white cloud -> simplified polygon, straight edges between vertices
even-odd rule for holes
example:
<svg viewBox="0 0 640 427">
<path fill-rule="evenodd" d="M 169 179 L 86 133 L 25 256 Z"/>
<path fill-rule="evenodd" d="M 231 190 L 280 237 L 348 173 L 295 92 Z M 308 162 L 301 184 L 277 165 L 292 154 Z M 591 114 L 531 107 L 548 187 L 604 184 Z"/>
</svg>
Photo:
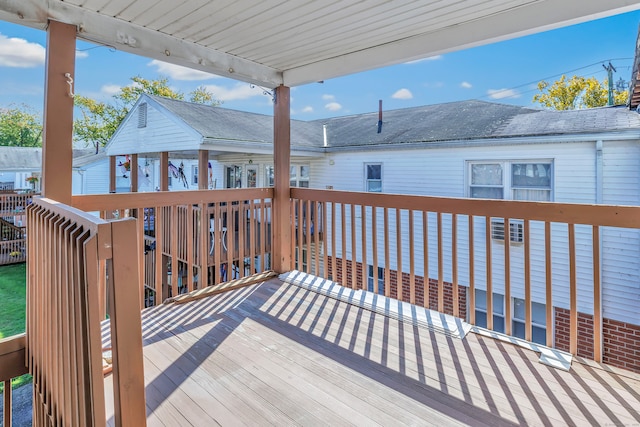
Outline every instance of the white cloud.
<svg viewBox="0 0 640 427">
<path fill-rule="evenodd" d="M 120 92 L 121 88 L 121 86 L 113 84 L 102 85 L 100 92 L 103 95 L 108 96 L 112 96 Z"/>
<path fill-rule="evenodd" d="M 175 80 L 187 81 L 206 80 L 216 78 L 220 77 L 219 76 L 194 69 L 157 60 L 153 60 L 147 64 L 156 68 L 157 72 L 167 76 Z"/>
<path fill-rule="evenodd" d="M 330 94 L 323 94 L 322 97 L 323 100 L 327 101 L 331 101 L 335 100 L 335 96 Z"/>
<path fill-rule="evenodd" d="M 472 84 L 466 81 L 462 81 L 464 82 L 460 83 L 460 87 L 467 89 L 468 89 L 472 88 Z"/>
<path fill-rule="evenodd" d="M 411 91 L 405 88 L 401 88 L 392 95 L 392 98 L 397 99 L 407 100 L 413 98 Z"/>
<path fill-rule="evenodd" d="M 513 89 L 490 89 L 486 92 L 491 99 L 500 99 L 515 98 L 519 98 L 521 95 L 517 90 Z"/>
<path fill-rule="evenodd" d="M 431 61 L 440 60 L 444 57 L 441 55 L 436 55 L 434 56 L 428 57 L 416 60 L 406 62 L 405 64 L 414 64 L 422 62 Z"/>
<path fill-rule="evenodd" d="M 312 106 L 305 106 L 302 110 L 303 113 L 312 113 L 314 111 Z"/>
<path fill-rule="evenodd" d="M 205 88 L 213 94 L 214 99 L 222 101 L 227 101 L 242 100 L 257 96 L 265 96 L 270 98 L 270 95 L 264 95 L 262 89 L 250 85 L 246 83 L 239 83 L 231 87 L 227 87 L 216 85 L 205 85 Z"/>
<path fill-rule="evenodd" d="M 76 50 L 76 59 L 88 58 L 87 57 L 89 56 L 88 52 L 84 51 L 82 51 Z"/>
<path fill-rule="evenodd" d="M 19 68 L 30 68 L 44 65 L 45 59 L 45 48 L 39 44 L 30 42 L 24 39 L 16 38 L 10 38 L 0 34 L 0 66 Z"/>
<path fill-rule="evenodd" d="M 342 105 L 336 102 L 331 102 L 325 105 L 325 109 L 329 110 L 330 111 L 338 111 L 342 109 Z"/>
</svg>

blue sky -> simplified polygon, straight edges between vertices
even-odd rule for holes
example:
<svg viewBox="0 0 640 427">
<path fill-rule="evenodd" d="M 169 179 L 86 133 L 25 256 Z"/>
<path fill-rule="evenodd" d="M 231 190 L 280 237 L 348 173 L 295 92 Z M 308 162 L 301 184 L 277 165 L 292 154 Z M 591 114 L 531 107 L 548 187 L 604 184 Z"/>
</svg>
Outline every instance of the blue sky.
<svg viewBox="0 0 640 427">
<path fill-rule="evenodd" d="M 599 20 L 499 43 L 447 54 L 411 63 L 403 64 L 299 87 L 292 89 L 292 118 L 307 120 L 376 111 L 379 99 L 383 100 L 385 110 L 470 99 L 478 99 L 532 107 L 532 97 L 536 93 L 535 82 L 545 78 L 556 79 L 560 74 L 594 76 L 601 80 L 607 77 L 602 65 L 610 61 L 617 70 L 613 79 L 630 81 L 640 10 Z M 186 93 L 201 85 L 207 86 L 223 103 L 223 107 L 272 115 L 271 99 L 262 94 L 262 90 L 240 82 L 201 73 L 79 41 L 75 76 L 77 93 L 106 101 L 120 87 L 130 83 L 129 77 L 137 75 L 151 79 L 167 75 L 172 87 Z M 0 21 L 0 107 L 25 103 L 40 112 L 43 104 L 45 32 Z"/>
</svg>

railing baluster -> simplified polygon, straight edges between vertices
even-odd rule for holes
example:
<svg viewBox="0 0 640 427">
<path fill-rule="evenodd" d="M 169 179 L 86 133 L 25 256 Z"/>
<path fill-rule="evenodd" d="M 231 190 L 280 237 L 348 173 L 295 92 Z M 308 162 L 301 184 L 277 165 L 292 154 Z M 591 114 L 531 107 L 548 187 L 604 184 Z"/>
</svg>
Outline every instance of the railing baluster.
<svg viewBox="0 0 640 427">
<path fill-rule="evenodd" d="M 472 325 L 476 325 L 475 306 L 475 264 L 474 259 L 475 255 L 474 246 L 474 219 L 473 215 L 468 215 L 468 225 L 469 247 L 469 286 L 468 290 L 469 312 L 468 314 L 469 320 Z"/>
<path fill-rule="evenodd" d="M 230 240 L 229 235 L 229 230 L 228 226 L 226 236 L 223 236 L 223 218 L 220 203 L 215 203 L 214 205 L 213 222 L 213 236 L 211 236 L 214 258 L 214 271 L 213 284 L 217 285 L 223 280 L 221 272 L 222 272 L 222 254 L 225 248 L 224 238 L 228 241 Z M 211 227 L 210 221 L 207 227 Z M 227 257 L 228 255 L 228 245 L 227 247 Z M 207 261 L 206 265 L 208 265 Z"/>
<path fill-rule="evenodd" d="M 459 286 L 458 281 L 458 275 L 457 242 L 457 214 L 452 212 L 452 281 L 452 297 L 453 305 L 452 309 L 454 317 L 459 317 L 459 299 L 458 290 Z"/>
<path fill-rule="evenodd" d="M 409 277 L 409 302 L 414 305 L 416 301 L 415 266 L 415 250 L 414 243 L 415 239 L 414 232 L 414 216 L 415 212 L 412 210 L 408 210 L 409 220 L 409 237 L 408 235 L 409 243 L 409 270 L 410 268 Z"/>
<path fill-rule="evenodd" d="M 506 217 L 505 216 L 504 221 L 505 232 L 504 230 L 504 267 L 505 289 L 505 332 L 508 336 L 512 334 L 512 316 L 511 293 L 511 276 L 510 257 L 511 237 L 510 218 Z"/>
<path fill-rule="evenodd" d="M 255 261 L 256 253 L 255 249 L 256 245 L 256 228 L 257 220 L 258 216 L 256 211 L 255 200 L 250 200 L 249 217 L 249 231 L 250 261 L 250 267 L 249 274 L 251 275 L 257 273 L 255 270 Z"/>
<path fill-rule="evenodd" d="M 171 231 L 171 248 L 170 252 L 171 260 L 171 281 L 170 285 L 171 291 L 171 296 L 174 297 L 178 295 L 178 282 L 179 270 L 178 261 L 179 239 L 178 235 L 179 227 L 179 213 L 177 204 L 171 207 L 170 233 Z"/>
<path fill-rule="evenodd" d="M 351 289 L 357 289 L 357 247 L 356 234 L 356 211 L 355 204 L 352 203 L 350 206 L 351 226 L 351 246 L 352 250 L 351 257 L 352 261 L 351 266 L 351 274 L 352 278 L 351 283 Z"/>
<path fill-rule="evenodd" d="M 531 285 L 530 248 L 530 225 L 529 220 L 525 219 L 523 226 L 524 242 L 525 240 L 524 251 L 524 269 L 525 303 L 525 338 L 528 342 L 532 340 L 532 312 L 531 289 Z"/>
<path fill-rule="evenodd" d="M 544 221 L 545 233 L 545 290 L 546 312 L 546 345 L 549 347 L 555 347 L 553 340 L 553 301 L 552 286 L 551 239 L 551 229 L 549 221 Z"/>
<path fill-rule="evenodd" d="M 361 282 L 361 288 L 365 290 L 367 289 L 368 275 L 367 244 L 367 211 L 367 207 L 364 205 L 360 205 L 361 217 L 361 247 L 362 259 L 361 274 L 362 278 Z"/>
<path fill-rule="evenodd" d="M 402 243 L 401 236 L 402 238 L 401 227 L 402 212 L 400 209 L 396 209 L 396 256 L 397 260 L 396 299 L 403 301 L 403 278 L 402 255 Z"/>
<path fill-rule="evenodd" d="M 385 296 L 390 297 L 391 293 L 390 268 L 389 231 L 388 209 L 386 206 L 383 210 L 384 219 L 383 217 L 384 231 L 384 246 L 385 268 L 384 276 L 385 278 Z"/>
<path fill-rule="evenodd" d="M 194 235 L 195 231 L 194 224 L 194 212 L 192 204 L 188 204 L 186 212 L 186 261 L 185 259 L 187 276 L 187 291 L 190 292 L 194 290 L 193 269 L 195 264 L 194 259 Z"/>
<path fill-rule="evenodd" d="M 244 200 L 240 200 L 238 207 L 238 222 L 237 226 L 238 230 L 238 278 L 241 278 L 245 276 L 245 267 L 246 231 L 246 205 Z"/>
<path fill-rule="evenodd" d="M 4 393 L 3 404 L 3 425 L 8 427 L 12 426 L 12 404 L 11 400 L 12 394 L 11 384 L 11 380 L 7 380 L 3 382 L 4 386 L 4 390 L 3 395 Z"/>
<path fill-rule="evenodd" d="M 593 267 L 593 273 L 594 287 L 593 291 L 594 311 L 593 326 L 594 348 L 594 360 L 600 364 L 602 361 L 602 318 L 600 264 L 600 231 L 598 226 L 593 226 L 592 229 Z"/>
<path fill-rule="evenodd" d="M 377 294 L 379 294 L 379 276 L 378 269 L 379 271 L 378 258 L 378 247 L 377 224 L 377 207 L 374 205 L 371 212 L 372 234 L 372 277 L 373 287 L 372 291 Z"/>
<path fill-rule="evenodd" d="M 568 227 L 569 253 L 570 281 L 570 354 L 577 355 L 577 340 L 578 326 L 577 303 L 577 284 L 576 261 L 575 236 L 575 224 L 569 222 Z"/>
<path fill-rule="evenodd" d="M 227 255 L 226 262 L 227 260 L 226 274 L 225 281 L 233 280 L 234 276 L 235 246 L 235 230 L 236 226 L 235 215 L 235 210 L 233 207 L 233 202 L 227 202 L 226 206 L 227 218 Z"/>
<path fill-rule="evenodd" d="M 304 246 L 304 221 L 303 204 L 303 200 L 299 199 L 297 202 L 297 217 L 296 221 L 297 229 L 297 244 L 298 256 L 297 269 L 300 271 L 305 271 L 304 264 L 304 254 L 303 250 Z"/>
<path fill-rule="evenodd" d="M 423 302 L 423 306 L 428 308 L 430 305 L 430 290 L 429 267 L 429 256 L 428 219 L 428 212 L 423 210 L 422 214 L 423 236 L 423 295 L 424 293 Z"/>
<path fill-rule="evenodd" d="M 442 218 L 442 213 L 438 211 L 437 216 L 437 235 L 438 257 L 438 312 L 444 312 L 444 296 L 443 263 L 443 241 Z"/>
<path fill-rule="evenodd" d="M 321 226 L 322 228 L 324 223 L 320 219 L 320 211 L 322 210 L 320 202 L 313 202 L 313 212 L 314 216 L 313 219 L 314 231 L 313 235 L 314 239 L 314 261 L 315 259 L 314 266 L 315 268 L 314 273 L 316 276 L 321 277 L 320 268 L 320 249 L 321 243 L 319 235 Z"/>
<path fill-rule="evenodd" d="M 340 208 L 341 216 L 341 266 L 342 278 L 341 282 L 342 286 L 347 287 L 348 285 L 347 255 L 346 232 L 346 207 L 345 203 L 341 203 L 341 210 Z"/>
<path fill-rule="evenodd" d="M 332 211 L 331 218 L 331 254 L 332 258 L 331 262 L 332 266 L 332 279 L 334 282 L 338 282 L 337 270 L 336 249 L 336 204 L 333 202 L 331 202 L 331 207 Z"/>
<path fill-rule="evenodd" d="M 487 320 L 487 327 L 489 330 L 493 330 L 493 298 L 492 275 L 491 234 L 491 217 L 485 217 L 485 237 L 486 251 L 485 255 L 486 265 L 486 298 Z"/>
</svg>

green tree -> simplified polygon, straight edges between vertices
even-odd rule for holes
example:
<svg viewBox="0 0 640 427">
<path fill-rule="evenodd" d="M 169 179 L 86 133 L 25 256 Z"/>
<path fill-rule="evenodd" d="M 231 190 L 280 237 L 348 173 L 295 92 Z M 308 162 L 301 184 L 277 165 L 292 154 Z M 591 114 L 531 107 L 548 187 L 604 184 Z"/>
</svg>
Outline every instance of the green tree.
<svg viewBox="0 0 640 427">
<path fill-rule="evenodd" d="M 557 110 L 568 110 L 590 108 L 604 106 L 608 105 L 608 82 L 606 79 L 602 82 L 598 81 L 595 77 L 588 78 L 576 76 L 575 75 L 568 80 L 564 74 L 560 79 L 550 83 L 546 81 L 540 81 L 537 86 L 540 93 L 533 96 L 533 102 L 539 103 L 545 107 Z M 628 98 L 628 91 L 622 91 L 614 90 L 614 104 L 618 105 L 625 104 Z"/>
<path fill-rule="evenodd" d="M 11 106 L 8 108 L 0 108 L 0 145 L 5 146 L 38 147 L 42 146 L 42 125 L 38 114 L 34 112 L 31 108 L 24 104 L 19 106 Z"/>
<path fill-rule="evenodd" d="M 186 99 L 184 94 L 169 87 L 169 82 L 167 78 L 159 78 L 152 81 L 139 76 L 131 77 L 132 84 L 121 88 L 119 92 L 114 95 L 111 102 L 102 102 L 77 94 L 74 99 L 75 104 L 82 114 L 74 121 L 74 140 L 93 145 L 97 150 L 102 146 L 106 145 L 117 128 L 141 94 L 147 94 L 182 100 Z M 190 101 L 210 105 L 219 105 L 211 93 L 201 86 L 190 93 Z"/>
</svg>

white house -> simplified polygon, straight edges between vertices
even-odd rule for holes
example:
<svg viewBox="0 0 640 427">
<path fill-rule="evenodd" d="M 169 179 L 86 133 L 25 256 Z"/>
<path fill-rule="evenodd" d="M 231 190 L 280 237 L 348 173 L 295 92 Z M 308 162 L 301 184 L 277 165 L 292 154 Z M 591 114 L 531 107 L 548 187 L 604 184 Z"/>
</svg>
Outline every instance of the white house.
<svg viewBox="0 0 640 427">
<path fill-rule="evenodd" d="M 571 203 L 640 205 L 640 114 L 625 107 L 609 107 L 572 111 L 547 111 L 479 101 L 464 101 L 383 112 L 382 122 L 378 120 L 379 112 L 307 122 L 292 120 L 291 186 L 343 190 L 454 197 L 548 201 Z M 267 116 L 142 95 L 107 146 L 107 155 L 118 156 L 118 164 L 127 162 L 125 155 L 138 153 L 140 192 L 158 187 L 157 153 L 169 150 L 174 174 L 170 189 L 197 188 L 197 150 L 209 150 L 209 188 L 272 186 L 272 118 Z M 602 230 L 603 318 L 640 331 L 636 307 L 640 301 L 640 233 L 636 230 Z M 545 325 L 544 231 L 540 223 L 530 226 L 534 340 L 543 342 L 546 328 L 562 328 L 562 310 L 569 308 L 567 236 L 560 229 L 552 241 L 555 325 Z M 524 253 L 522 223 L 514 220 L 508 232 L 512 267 L 511 302 L 504 299 L 504 221 L 493 218 L 490 226 L 493 257 L 494 328 L 499 330 L 507 303 L 514 314 L 514 333 L 520 336 L 519 309 L 524 297 Z M 586 323 L 593 313 L 593 300 L 589 292 L 593 283 L 589 254 L 590 228 L 577 226 L 578 251 L 578 310 Z M 480 261 L 475 263 L 477 321 L 481 326 L 487 314 L 483 312 L 485 265 Z M 404 257 L 402 269 L 396 263 L 394 235 L 390 243 L 390 270 L 408 271 L 408 260 Z M 483 259 L 485 235 L 483 230 L 475 235 L 474 248 L 479 260 Z M 383 274 L 372 271 L 372 250 L 367 251 L 370 290 Z M 458 263 L 458 282 L 465 287 L 470 265 L 462 261 Z M 120 166 L 117 188 L 127 190 L 130 171 Z M 466 224 L 458 223 L 458 244 L 468 248 Z M 445 282 L 451 282 L 451 258 L 445 250 L 444 264 Z M 417 266 L 416 275 L 437 278 L 437 263 L 431 263 L 428 275 Z M 344 249 L 338 240 L 336 256 L 351 258 L 349 241 Z M 451 236 L 451 220 L 443 222 L 443 233 Z M 430 218 L 430 234 L 436 233 L 435 218 Z M 436 259 L 437 247 L 429 246 L 430 258 Z M 409 218 L 401 218 L 404 230 Z M 415 241 L 415 247 L 422 248 L 422 241 Z M 382 253 L 377 264 L 383 267 Z"/>
</svg>

